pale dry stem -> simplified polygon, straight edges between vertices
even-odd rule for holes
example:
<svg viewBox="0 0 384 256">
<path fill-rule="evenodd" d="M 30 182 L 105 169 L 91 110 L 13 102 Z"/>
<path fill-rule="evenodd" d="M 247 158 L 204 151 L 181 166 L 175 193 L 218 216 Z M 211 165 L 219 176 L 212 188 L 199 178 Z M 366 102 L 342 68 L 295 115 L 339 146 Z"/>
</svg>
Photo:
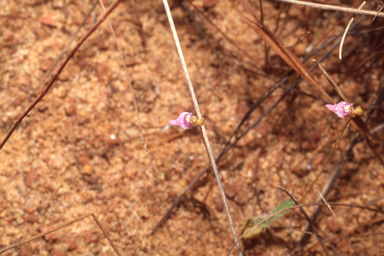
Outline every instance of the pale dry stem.
<svg viewBox="0 0 384 256">
<path fill-rule="evenodd" d="M 384 17 L 384 13 L 379 13 L 376 11 L 364 10 L 353 8 L 338 6 L 324 4 L 320 4 L 311 2 L 307 2 L 294 0 L 274 0 L 277 1 L 284 2 L 293 4 L 297 4 L 311 7 L 321 9 L 338 11 L 356 14 L 371 16 Z"/>
<path fill-rule="evenodd" d="M 354 20 L 356 15 L 354 15 L 349 22 L 342 37 L 341 44 L 340 42 L 339 56 L 340 61 L 342 58 L 342 49 L 344 42 L 346 36 L 351 25 Z M 358 9 L 361 9 L 366 3 L 366 1 L 364 1 L 359 7 Z"/>
<path fill-rule="evenodd" d="M 151 156 L 146 143 L 145 140 L 141 123 L 140 118 L 138 113 L 138 109 L 136 100 L 135 91 L 131 83 L 125 62 L 125 60 L 122 53 L 120 48 L 113 28 L 111 23 L 109 19 L 109 17 L 107 17 L 108 22 L 114 38 L 117 47 L 119 52 L 120 58 L 121 58 L 124 69 L 124 71 L 128 80 L 129 88 L 130 91 L 132 96 L 132 100 L 134 104 L 134 107 L 137 120 L 139 128 L 140 135 L 143 147 L 146 153 L 151 166 L 152 172 L 155 178 L 157 176 L 157 172 L 155 167 L 151 159 Z M 105 13 L 105 8 L 102 1 L 100 0 L 99 1 Z"/>
<path fill-rule="evenodd" d="M 189 74 L 187 67 L 177 34 L 176 30 L 170 10 L 167 0 L 163 0 L 163 2 L 168 19 L 172 32 L 181 63 L 183 68 L 192 99 L 198 120 L 202 118 L 202 117 L 192 83 Z M 236 232 L 229 209 L 226 199 L 224 191 L 220 178 L 220 176 L 210 144 L 205 126 L 200 127 L 211 166 L 215 174 L 218 185 L 220 192 L 221 197 L 225 207 L 225 209 L 231 229 L 235 243 L 238 240 Z M 236 244 L 239 256 L 243 256 L 240 246 L 237 242 Z"/>
<path fill-rule="evenodd" d="M 359 255 L 358 254 L 353 245 L 350 239 L 346 233 L 343 226 L 342 225 L 334 212 L 331 207 L 323 196 L 319 190 L 317 190 L 317 191 L 319 195 L 327 206 L 333 215 L 335 220 L 336 220 L 340 227 L 346 239 L 347 239 L 351 246 L 355 254 L 355 255 Z"/>
<path fill-rule="evenodd" d="M 324 171 L 330 160 L 340 140 L 342 135 L 349 123 L 351 119 L 352 118 L 349 118 L 339 135 L 331 151 L 326 162 L 323 166 L 320 172 L 319 172 L 314 180 L 306 191 L 302 197 L 300 201 L 303 202 L 306 197 L 312 189 L 313 187 L 316 183 L 318 179 Z"/>
</svg>

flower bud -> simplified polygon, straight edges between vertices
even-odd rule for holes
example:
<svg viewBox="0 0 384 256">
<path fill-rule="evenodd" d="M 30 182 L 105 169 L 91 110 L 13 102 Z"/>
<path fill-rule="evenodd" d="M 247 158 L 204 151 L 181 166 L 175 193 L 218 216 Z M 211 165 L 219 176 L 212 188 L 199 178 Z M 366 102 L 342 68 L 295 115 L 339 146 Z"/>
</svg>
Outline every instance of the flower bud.
<svg viewBox="0 0 384 256">
<path fill-rule="evenodd" d="M 344 102 L 344 101 L 333 105 L 329 104 L 325 105 L 326 108 L 331 111 L 338 115 L 338 117 L 345 119 L 346 119 L 349 117 L 354 117 L 353 103 Z"/>
<path fill-rule="evenodd" d="M 178 126 L 183 129 L 191 129 L 193 125 L 193 118 L 192 113 L 188 112 L 184 112 L 179 115 L 179 117 L 175 120 L 173 120 L 169 121 L 169 124 L 173 125 Z"/>
</svg>

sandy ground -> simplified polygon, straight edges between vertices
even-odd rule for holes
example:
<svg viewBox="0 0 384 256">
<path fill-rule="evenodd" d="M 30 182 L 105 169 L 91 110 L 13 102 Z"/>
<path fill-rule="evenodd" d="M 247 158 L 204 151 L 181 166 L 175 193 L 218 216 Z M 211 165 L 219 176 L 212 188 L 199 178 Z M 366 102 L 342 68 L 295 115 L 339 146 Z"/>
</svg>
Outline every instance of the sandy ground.
<svg viewBox="0 0 384 256">
<path fill-rule="evenodd" d="M 193 106 L 161 1 L 136 2 L 137 14 L 142 25 L 141 30 L 130 1 L 124 1 L 110 16 L 120 46 L 126 60 L 128 73 L 124 71 L 111 31 L 106 22 L 88 39 L 71 60 L 50 91 L 22 122 L 0 153 L 0 247 L 4 247 L 89 213 L 94 213 L 123 255 L 226 255 L 233 241 L 215 179 L 211 174 L 184 198 L 165 223 L 150 237 L 152 229 L 182 191 L 209 163 L 199 129 L 184 130 L 166 125 L 183 111 L 194 112 Z M 345 122 L 327 110 L 322 101 L 300 94 L 291 93 L 225 155 L 218 164 L 236 229 L 240 235 L 246 221 L 270 213 L 276 205 L 289 198 L 274 186 L 279 185 L 300 198 L 320 170 Z M 271 49 L 266 50 L 265 44 L 241 19 L 229 1 L 193 1 L 187 2 L 188 10 L 177 4 L 173 5 L 172 12 L 188 66 L 215 155 L 220 153 L 232 133 L 253 103 L 290 69 Z M 2 139 L 14 122 L 44 88 L 43 76 L 77 29 L 93 4 L 88 1 L 1 1 L 0 52 L 0 133 Z M 383 59 L 377 56 L 358 69 L 353 69 L 374 52 L 382 31 L 347 37 L 343 61 L 338 61 L 336 49 L 323 64 L 354 104 L 373 105 L 382 81 Z M 350 16 L 301 7 L 264 2 L 265 23 L 286 46 L 293 46 L 298 57 L 303 57 L 309 44 L 313 41 L 316 48 L 329 35 L 338 34 L 344 30 Z M 360 142 L 355 147 L 328 200 L 334 202 L 382 207 L 384 169 L 365 142 Z M 113 250 L 92 218 L 88 217 L 56 232 L 5 253 L 5 255 L 113 255 Z M 295 210 L 274 222 L 260 234 L 241 245 L 247 255 L 320 255 L 324 253 L 314 236 L 303 248 L 297 244 L 307 223 L 299 211 Z M 383 250 L 381 240 L 382 214 L 349 207 L 334 207 L 335 212 L 360 255 L 378 255 Z M 330 212 L 324 207 L 316 223 L 332 255 L 350 255 L 353 251 Z M 348 127 L 325 172 L 316 184 L 321 188 L 339 163 L 356 133 L 354 128 Z M 158 173 L 155 177 L 142 145 L 128 80 L 133 82 L 140 117 L 149 151 Z M 279 89 L 253 112 L 240 131 L 244 131 L 287 91 Z M 74 41 L 79 39 L 103 13 L 98 5 Z M 315 77 L 335 101 L 339 100 L 333 88 L 316 68 Z M 371 138 L 374 146 L 383 157 L 384 133 L 382 129 Z M 372 128 L 383 122 L 383 111 L 375 110 L 368 126 Z M 304 81 L 297 89 L 320 98 L 320 93 Z M 361 30 L 374 29 L 382 20 L 378 18 L 374 23 L 370 18 L 361 25 Z M 293 75 L 283 86 L 292 87 L 298 77 Z M 314 202 L 317 196 L 314 189 L 305 202 Z M 295 44 L 307 30 L 311 33 Z M 251 3 L 257 11 L 258 3 Z M 323 56 L 325 50 L 314 57 Z"/>
</svg>

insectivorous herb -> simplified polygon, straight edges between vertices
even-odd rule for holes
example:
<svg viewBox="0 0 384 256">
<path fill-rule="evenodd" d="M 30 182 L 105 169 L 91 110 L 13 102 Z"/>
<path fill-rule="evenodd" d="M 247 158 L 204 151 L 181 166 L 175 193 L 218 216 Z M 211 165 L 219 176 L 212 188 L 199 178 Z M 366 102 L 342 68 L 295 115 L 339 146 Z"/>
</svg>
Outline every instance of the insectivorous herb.
<svg viewBox="0 0 384 256">
<path fill-rule="evenodd" d="M 205 118 L 197 119 L 197 117 L 192 115 L 192 113 L 188 112 L 182 112 L 176 120 L 173 120 L 169 121 L 169 124 L 173 125 L 178 126 L 183 129 L 190 129 L 196 124 L 200 126 L 206 125 L 205 124 L 206 122 Z"/>
<path fill-rule="evenodd" d="M 333 105 L 329 104 L 325 105 L 326 108 L 331 111 L 338 115 L 338 117 L 345 119 L 346 119 L 349 117 L 354 117 L 357 115 L 361 115 L 363 114 L 363 110 L 361 106 L 357 106 L 356 108 L 353 108 L 353 103 L 349 103 L 343 101 Z"/>
</svg>

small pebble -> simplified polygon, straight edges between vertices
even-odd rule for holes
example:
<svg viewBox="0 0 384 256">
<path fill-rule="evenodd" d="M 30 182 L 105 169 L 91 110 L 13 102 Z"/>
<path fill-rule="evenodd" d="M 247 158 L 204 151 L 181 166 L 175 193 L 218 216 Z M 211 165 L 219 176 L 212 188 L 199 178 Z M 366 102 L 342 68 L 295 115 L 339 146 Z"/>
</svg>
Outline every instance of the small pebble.
<svg viewBox="0 0 384 256">
<path fill-rule="evenodd" d="M 28 223 L 34 223 L 38 222 L 38 216 L 36 214 L 32 213 L 30 214 L 28 214 L 25 219 Z"/>
<path fill-rule="evenodd" d="M 227 198 L 232 199 L 236 196 L 238 192 L 236 186 L 232 185 L 227 185 L 225 186 L 224 187 L 224 191 Z"/>
<path fill-rule="evenodd" d="M 213 200 L 214 205 L 216 210 L 220 212 L 222 212 L 224 208 L 224 204 L 221 197 L 215 197 Z"/>
</svg>

